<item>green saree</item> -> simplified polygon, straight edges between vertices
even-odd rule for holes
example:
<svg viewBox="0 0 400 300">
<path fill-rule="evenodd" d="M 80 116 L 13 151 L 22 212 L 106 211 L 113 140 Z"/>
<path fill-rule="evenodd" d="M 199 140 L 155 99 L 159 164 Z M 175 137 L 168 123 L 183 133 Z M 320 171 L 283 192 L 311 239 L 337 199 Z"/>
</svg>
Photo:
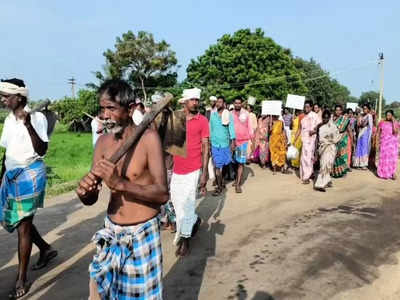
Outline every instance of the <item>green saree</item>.
<svg viewBox="0 0 400 300">
<path fill-rule="evenodd" d="M 335 178 L 339 178 L 345 176 L 349 170 L 348 159 L 348 153 L 347 149 L 349 140 L 349 137 L 347 133 L 347 129 L 349 125 L 350 121 L 347 117 L 341 116 L 334 122 L 338 128 L 341 135 L 340 141 L 336 144 L 337 152 L 331 176 Z"/>
</svg>

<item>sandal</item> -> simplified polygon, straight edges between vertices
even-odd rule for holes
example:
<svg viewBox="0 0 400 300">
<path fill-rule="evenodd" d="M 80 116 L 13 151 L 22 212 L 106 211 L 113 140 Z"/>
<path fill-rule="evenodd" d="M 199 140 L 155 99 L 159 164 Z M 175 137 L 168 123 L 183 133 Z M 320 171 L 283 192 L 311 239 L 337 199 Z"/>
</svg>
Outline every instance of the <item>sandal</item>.
<svg viewBox="0 0 400 300">
<path fill-rule="evenodd" d="M 50 248 L 51 249 L 48 249 L 44 255 L 45 256 L 40 256 L 38 262 L 34 265 L 32 266 L 32 270 L 39 270 L 47 266 L 48 263 L 54 258 L 58 255 L 58 254 L 57 250 L 54 250 Z"/>
<path fill-rule="evenodd" d="M 26 282 L 21 286 L 16 287 L 11 291 L 9 295 L 9 299 L 16 299 L 20 298 L 24 296 L 28 293 L 32 283 Z"/>
<path fill-rule="evenodd" d="M 221 195 L 222 191 L 221 189 L 217 188 L 216 188 L 212 194 L 212 196 L 215 196 L 216 197 Z"/>
<path fill-rule="evenodd" d="M 303 180 L 302 183 L 303 184 L 310 184 L 310 180 L 308 178 L 307 180 Z"/>
</svg>

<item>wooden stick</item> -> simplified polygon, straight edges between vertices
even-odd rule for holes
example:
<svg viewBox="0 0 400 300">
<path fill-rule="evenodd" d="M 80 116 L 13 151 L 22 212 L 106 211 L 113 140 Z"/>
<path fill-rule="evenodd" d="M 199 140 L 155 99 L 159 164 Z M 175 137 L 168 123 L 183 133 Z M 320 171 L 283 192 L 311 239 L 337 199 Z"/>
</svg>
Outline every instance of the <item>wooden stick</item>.
<svg viewBox="0 0 400 300">
<path fill-rule="evenodd" d="M 163 99 L 155 106 L 154 110 L 149 113 L 145 115 L 143 120 L 132 135 L 128 137 L 124 144 L 109 158 L 109 161 L 115 164 L 119 161 L 128 150 L 137 143 L 145 131 L 148 127 L 154 120 L 159 113 L 169 104 L 173 97 L 173 95 L 169 93 L 166 93 Z"/>
</svg>

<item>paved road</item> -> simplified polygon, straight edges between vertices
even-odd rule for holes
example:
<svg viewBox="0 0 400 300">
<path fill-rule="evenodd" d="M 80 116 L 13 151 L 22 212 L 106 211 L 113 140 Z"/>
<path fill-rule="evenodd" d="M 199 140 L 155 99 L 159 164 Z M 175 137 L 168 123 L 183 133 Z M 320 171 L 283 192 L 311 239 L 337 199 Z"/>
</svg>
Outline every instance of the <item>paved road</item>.
<svg viewBox="0 0 400 300">
<path fill-rule="evenodd" d="M 198 200 L 198 213 L 204 220 L 189 257 L 179 260 L 175 258 L 172 243 L 173 234 L 163 232 L 165 298 L 170 299 L 319 299 L 400 299 L 400 267 L 398 260 L 400 253 L 400 190 L 399 182 L 380 180 L 369 172 L 355 171 L 345 179 L 335 181 L 335 187 L 326 193 L 313 192 L 310 186 L 302 185 L 294 175 L 273 175 L 268 171 L 252 166 L 247 169 L 248 177 L 243 189 L 244 193 L 237 196 L 230 187 L 226 194 L 217 198 L 210 196 Z M 25 299 L 87 299 L 87 267 L 93 253 L 93 247 L 90 243 L 91 236 L 101 226 L 106 204 L 106 191 L 102 200 L 90 209 L 82 206 L 72 193 L 48 200 L 46 208 L 40 211 L 35 221 L 40 231 L 59 251 L 59 256 L 46 270 L 29 273 L 33 283 L 30 293 Z M 0 229 L 0 299 L 7 299 L 7 291 L 12 287 L 16 270 L 16 234 L 10 235 Z M 31 261 L 36 261 L 38 256 L 35 248 Z"/>
</svg>

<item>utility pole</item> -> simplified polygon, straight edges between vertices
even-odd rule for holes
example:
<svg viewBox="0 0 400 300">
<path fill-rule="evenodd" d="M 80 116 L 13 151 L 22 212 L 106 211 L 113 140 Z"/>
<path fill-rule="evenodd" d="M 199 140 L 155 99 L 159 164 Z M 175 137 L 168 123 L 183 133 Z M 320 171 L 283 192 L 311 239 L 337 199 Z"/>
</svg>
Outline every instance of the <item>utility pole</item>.
<svg viewBox="0 0 400 300">
<path fill-rule="evenodd" d="M 381 72 L 380 85 L 379 104 L 379 111 L 378 120 L 380 121 L 382 117 L 382 103 L 383 99 L 384 81 L 384 55 L 382 51 L 380 54 L 379 52 L 379 63 Z"/>
<path fill-rule="evenodd" d="M 75 99 L 75 86 L 76 82 L 73 76 L 72 78 L 68 79 L 68 84 L 71 84 L 71 88 L 72 98 Z"/>
</svg>

